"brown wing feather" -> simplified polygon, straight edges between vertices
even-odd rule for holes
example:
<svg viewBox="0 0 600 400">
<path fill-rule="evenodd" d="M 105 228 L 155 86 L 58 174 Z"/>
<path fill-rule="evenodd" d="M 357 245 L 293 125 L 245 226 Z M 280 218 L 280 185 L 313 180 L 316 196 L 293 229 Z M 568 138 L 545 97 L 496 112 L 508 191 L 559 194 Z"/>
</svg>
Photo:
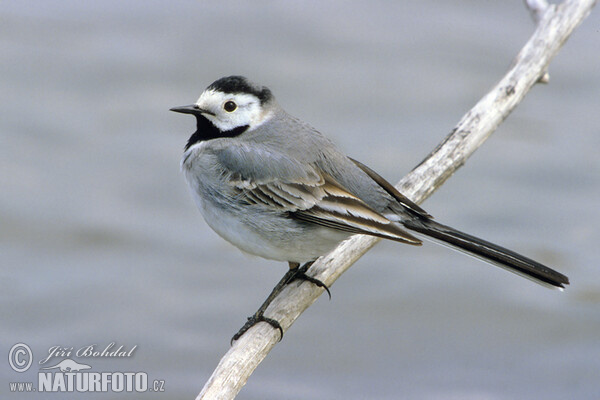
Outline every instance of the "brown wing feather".
<svg viewBox="0 0 600 400">
<path fill-rule="evenodd" d="M 244 200 L 248 203 L 266 207 L 289 215 L 300 220 L 335 229 L 352 233 L 358 233 L 381 237 L 414 245 L 420 245 L 421 241 L 400 227 L 398 223 L 393 223 L 350 192 L 328 175 L 323 174 L 320 182 L 314 184 L 288 183 L 277 181 L 261 184 L 256 184 L 249 182 L 232 181 L 231 183 L 239 192 L 239 199 Z"/>
</svg>

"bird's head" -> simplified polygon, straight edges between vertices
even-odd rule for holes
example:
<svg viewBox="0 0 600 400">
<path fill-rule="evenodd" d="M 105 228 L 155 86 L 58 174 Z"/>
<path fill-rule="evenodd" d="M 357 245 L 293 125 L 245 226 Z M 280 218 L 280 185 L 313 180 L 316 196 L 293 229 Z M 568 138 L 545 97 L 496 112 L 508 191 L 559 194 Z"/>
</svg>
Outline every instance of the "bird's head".
<svg viewBox="0 0 600 400">
<path fill-rule="evenodd" d="M 229 76 L 220 79 L 209 85 L 194 104 L 186 106 L 171 108 L 171 111 L 195 115 L 198 119 L 205 118 L 224 136 L 230 136 L 229 132 L 242 132 L 248 130 L 253 130 L 270 118 L 274 99 L 269 88 L 255 85 L 242 76 Z"/>
</svg>

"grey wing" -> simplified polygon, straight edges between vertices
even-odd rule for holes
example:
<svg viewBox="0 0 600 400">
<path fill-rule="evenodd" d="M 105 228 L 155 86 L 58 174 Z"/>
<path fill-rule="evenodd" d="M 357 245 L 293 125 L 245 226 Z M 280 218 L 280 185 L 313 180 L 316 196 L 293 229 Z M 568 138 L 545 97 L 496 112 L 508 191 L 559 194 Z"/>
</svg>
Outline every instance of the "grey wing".
<svg viewBox="0 0 600 400">
<path fill-rule="evenodd" d="M 313 166 L 290 157 L 282 153 L 274 151 L 267 146 L 255 143 L 251 145 L 248 142 L 225 142 L 224 147 L 212 149 L 220 164 L 230 176 L 232 182 L 241 184 L 245 182 L 255 184 L 269 183 L 274 181 L 295 182 L 310 185 L 317 183 L 322 179 Z"/>
<path fill-rule="evenodd" d="M 284 154 L 274 152 L 270 149 L 255 145 L 251 147 L 242 143 L 228 146 L 215 154 L 226 172 L 227 182 L 238 191 L 237 199 L 251 205 L 261 207 L 272 212 L 284 213 L 298 220 L 351 233 L 359 233 L 382 237 L 406 243 L 418 245 L 422 242 L 402 229 L 400 225 L 391 221 L 376 211 L 330 176 L 318 168 L 315 164 L 303 163 Z"/>
</svg>

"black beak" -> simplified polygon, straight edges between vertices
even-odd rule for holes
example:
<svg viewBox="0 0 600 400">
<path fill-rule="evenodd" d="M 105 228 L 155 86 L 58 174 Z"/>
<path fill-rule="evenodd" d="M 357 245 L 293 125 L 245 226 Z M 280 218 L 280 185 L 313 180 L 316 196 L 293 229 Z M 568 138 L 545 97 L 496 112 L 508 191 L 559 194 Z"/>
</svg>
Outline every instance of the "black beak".
<svg viewBox="0 0 600 400">
<path fill-rule="evenodd" d="M 170 111 L 187 114 L 191 114 L 196 116 L 200 116 L 202 113 L 207 114 L 214 115 L 213 113 L 203 109 L 199 108 L 197 104 L 191 104 L 193 105 L 189 105 L 176 107 L 171 108 Z"/>
</svg>

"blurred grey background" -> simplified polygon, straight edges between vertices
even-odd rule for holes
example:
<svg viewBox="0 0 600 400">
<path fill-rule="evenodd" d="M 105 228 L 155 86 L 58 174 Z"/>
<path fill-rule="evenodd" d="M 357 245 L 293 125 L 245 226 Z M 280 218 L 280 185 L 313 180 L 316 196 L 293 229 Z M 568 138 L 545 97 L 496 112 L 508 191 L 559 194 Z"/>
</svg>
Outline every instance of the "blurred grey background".
<svg viewBox="0 0 600 400">
<path fill-rule="evenodd" d="M 284 108 L 329 135 L 348 153 L 395 182 L 415 165 L 449 132 L 464 113 L 501 77 L 535 28 L 521 1 L 320 2 L 230 1 L 19 1 L 5 1 L 0 8 L 0 299 L 1 303 L 0 352 L 6 355 L 13 344 L 24 341 L 34 352 L 34 366 L 21 375 L 0 361 L 0 394 L 2 398 L 123 398 L 126 394 L 9 394 L 8 382 L 37 380 L 38 363 L 52 345 L 78 348 L 89 344 L 139 346 L 131 359 L 89 359 L 94 371 L 146 371 L 150 379 L 165 379 L 165 392 L 129 397 L 193 399 L 229 346 L 229 340 L 284 273 L 287 265 L 244 255 L 213 233 L 195 208 L 178 167 L 183 146 L 195 127 L 193 119 L 168 112 L 169 107 L 192 103 L 209 83 L 227 74 L 241 74 L 270 87 Z M 597 9 L 574 34 L 551 64 L 551 84 L 536 86 L 492 138 L 423 206 L 440 221 L 524 253 L 569 275 L 572 285 L 562 294 L 430 243 L 420 248 L 383 242 L 361 259 L 332 288 L 332 301 L 323 296 L 294 325 L 240 393 L 240 399 L 578 399 L 597 398 L 600 388 L 600 268 L 598 264 L 600 164 L 600 22 Z"/>
</svg>

